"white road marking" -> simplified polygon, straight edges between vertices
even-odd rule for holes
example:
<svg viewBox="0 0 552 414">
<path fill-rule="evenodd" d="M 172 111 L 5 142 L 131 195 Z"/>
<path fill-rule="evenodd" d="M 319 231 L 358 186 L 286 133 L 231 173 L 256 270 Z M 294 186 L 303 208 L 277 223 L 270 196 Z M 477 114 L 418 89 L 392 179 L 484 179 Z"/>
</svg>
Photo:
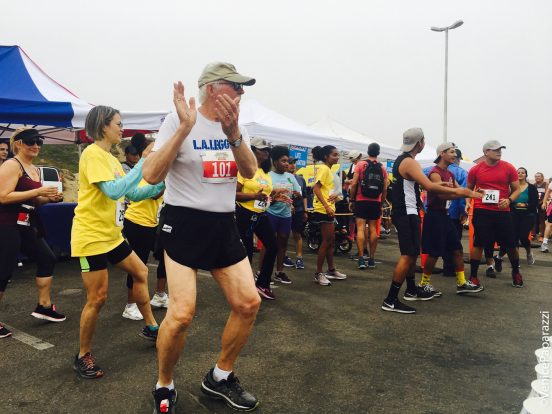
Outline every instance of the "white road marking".
<svg viewBox="0 0 552 414">
<path fill-rule="evenodd" d="M 12 332 L 12 338 L 32 347 L 38 350 L 43 350 L 48 349 L 54 347 L 54 345 L 44 341 L 31 335 L 27 334 L 12 327 L 4 324 L 4 326 Z"/>
</svg>

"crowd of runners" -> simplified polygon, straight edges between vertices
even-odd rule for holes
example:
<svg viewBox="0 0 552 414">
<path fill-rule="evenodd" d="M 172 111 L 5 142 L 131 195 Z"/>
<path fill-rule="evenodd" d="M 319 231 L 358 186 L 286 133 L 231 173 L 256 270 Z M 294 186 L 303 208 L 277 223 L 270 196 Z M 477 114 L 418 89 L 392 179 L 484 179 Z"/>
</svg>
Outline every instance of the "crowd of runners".
<svg viewBox="0 0 552 414">
<path fill-rule="evenodd" d="M 546 254 L 552 231 L 552 183 L 546 183 L 543 173 L 535 173 L 535 184 L 529 183 L 527 170 L 502 160 L 503 144 L 493 140 L 482 144 L 484 159 L 467 172 L 460 167 L 461 151 L 452 141 L 438 146 L 434 166 L 424 172 L 414 158 L 425 148 L 423 129 L 413 127 L 404 132 L 400 154 L 390 171 L 377 160 L 381 149 L 377 143 L 368 145 L 366 156 L 354 151 L 347 154 L 352 167 L 340 177 L 332 167 L 340 161 L 340 150 L 332 146 L 313 147 L 314 175 L 312 190 L 295 170 L 296 163 L 285 146 L 273 146 L 263 138 L 251 137 L 239 123 L 239 103 L 245 87 L 255 85 L 255 78 L 240 74 L 232 64 L 218 62 L 207 65 L 199 77 L 199 106 L 192 97 L 187 102 L 181 81 L 173 85 L 175 111 L 166 117 L 154 143 L 142 136 L 137 134 L 126 148 L 123 164 L 111 154 L 111 148 L 122 141 L 123 121 L 118 110 L 105 106 L 95 106 L 86 117 L 86 132 L 94 142 L 83 151 L 79 164 L 79 191 L 71 237 L 72 256 L 78 258 L 87 299 L 80 317 L 79 348 L 72 365 L 81 378 L 94 379 L 104 375 L 91 350 L 98 317 L 108 294 L 108 263 L 127 272 L 128 300 L 121 315 L 125 318 L 145 321 L 139 335 L 156 343 L 159 371 L 153 394 L 155 413 L 173 413 L 177 398 L 173 371 L 183 350 L 196 305 L 196 281 L 198 269 L 208 270 L 228 301 L 230 312 L 223 334 L 220 354 L 201 382 L 201 390 L 210 397 L 222 399 L 235 410 L 254 410 L 260 402 L 244 389 L 232 368 L 251 331 L 262 300 L 276 300 L 272 283 L 293 284 L 284 267 L 305 268 L 302 252 L 304 227 L 307 220 L 319 226 L 321 239 L 312 280 L 323 287 L 348 278 L 334 264 L 336 218 L 341 215 L 354 217 L 351 228 L 357 251 L 353 257 L 359 270 L 375 269 L 378 235 L 383 215 L 386 234 L 393 224 L 397 232 L 400 254 L 380 309 L 390 312 L 415 313 L 415 309 L 398 300 L 405 279 L 404 301 L 426 301 L 442 295 L 430 282 L 438 257 L 443 258 L 445 273 L 455 277 L 457 295 L 478 294 L 485 289 L 478 276 L 483 253 L 487 259 L 486 276 L 493 277 L 502 270 L 503 255 L 509 256 L 513 286 L 520 289 L 525 284 L 520 271 L 519 245 L 525 250 L 528 267 L 536 263 L 530 240 L 541 242 L 540 251 Z M 20 252 L 36 262 L 37 305 L 31 316 L 53 322 L 63 322 L 66 318 L 55 306 L 50 295 L 56 259 L 47 242 L 38 211 L 39 206 L 64 200 L 56 188 L 42 186 L 38 170 L 33 164 L 44 141 L 38 130 L 18 129 L 7 144 L 0 142 L 0 300 L 16 267 Z M 469 217 L 473 228 L 473 247 L 470 252 L 469 275 L 465 274 L 462 232 Z M 158 262 L 155 295 L 149 295 L 147 262 L 151 251 Z M 153 316 L 152 307 L 168 309 L 160 326 Z M 415 281 L 416 265 L 419 254 L 423 255 L 421 280 Z M 290 234 L 294 238 L 295 260 L 286 255 Z M 257 269 L 252 269 L 258 239 L 261 244 Z M 0 338 L 8 338 L 12 332 L 0 324 Z M 8 160 L 9 149 L 15 156 Z"/>
</svg>

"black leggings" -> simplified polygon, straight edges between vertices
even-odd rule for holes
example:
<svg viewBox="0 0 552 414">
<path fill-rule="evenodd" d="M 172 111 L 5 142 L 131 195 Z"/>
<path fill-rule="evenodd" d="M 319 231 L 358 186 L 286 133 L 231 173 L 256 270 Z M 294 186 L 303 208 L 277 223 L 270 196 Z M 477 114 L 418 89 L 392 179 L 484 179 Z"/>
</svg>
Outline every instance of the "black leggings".
<svg viewBox="0 0 552 414">
<path fill-rule="evenodd" d="M 133 251 L 134 251 L 146 266 L 149 257 L 150 251 L 154 251 L 154 258 L 158 260 L 159 262 L 157 270 L 157 279 L 166 279 L 166 274 L 164 262 L 164 258 L 162 249 L 157 249 L 156 231 L 157 227 L 148 227 L 137 224 L 125 218 L 124 221 L 123 233 Z M 127 287 L 132 290 L 133 282 L 132 276 L 128 274 L 127 277 Z"/>
<path fill-rule="evenodd" d="M 535 214 L 528 214 L 525 212 L 518 212 L 514 211 L 511 213 L 512 217 L 513 226 L 514 230 L 515 240 L 519 240 L 519 242 L 526 250 L 530 248 L 531 244 L 529 237 L 530 233 L 535 221 Z M 501 256 L 507 252 L 501 248 L 500 252 Z"/>
<path fill-rule="evenodd" d="M 253 253 L 253 234 L 255 234 L 261 241 L 266 250 L 266 252 L 261 267 L 259 276 L 256 284 L 260 287 L 269 288 L 272 272 L 278 251 L 275 233 L 266 213 L 262 214 L 255 213 L 238 205 L 236 207 L 236 223 L 243 243 L 246 249 L 249 260 L 252 261 Z"/>
<path fill-rule="evenodd" d="M 12 276 L 17 263 L 17 256 L 20 251 L 26 256 L 36 262 L 37 266 L 36 277 L 48 277 L 53 275 L 56 259 L 54 254 L 43 238 L 38 236 L 36 228 L 30 226 L 28 227 L 15 224 L 0 225 L 0 292 L 4 292 L 6 288 L 8 281 Z"/>
</svg>

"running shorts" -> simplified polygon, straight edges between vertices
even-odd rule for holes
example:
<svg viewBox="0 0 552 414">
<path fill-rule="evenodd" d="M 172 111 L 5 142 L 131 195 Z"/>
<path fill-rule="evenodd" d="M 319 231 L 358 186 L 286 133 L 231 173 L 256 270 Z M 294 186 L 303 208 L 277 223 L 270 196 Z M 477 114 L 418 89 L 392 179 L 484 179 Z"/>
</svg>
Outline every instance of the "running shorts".
<svg viewBox="0 0 552 414">
<path fill-rule="evenodd" d="M 473 246 L 484 248 L 487 246 L 494 245 L 495 242 L 505 249 L 517 247 L 517 243 L 515 239 L 512 217 L 510 212 L 503 212 L 489 211 L 481 209 L 475 209 L 473 215 L 472 221 L 474 228 L 474 235 Z"/>
<path fill-rule="evenodd" d="M 401 255 L 416 257 L 420 254 L 421 234 L 421 225 L 420 216 L 413 214 L 407 215 L 396 215 L 392 217 L 392 221 L 398 232 L 399 247 Z"/>
<path fill-rule="evenodd" d="M 228 267 L 241 261 L 247 257 L 246 250 L 240 238 L 235 219 L 234 212 L 223 213 L 209 212 L 183 207 L 166 204 L 162 211 L 160 220 L 163 224 L 160 233 L 160 244 L 171 259 L 182 265 L 195 269 L 209 270 Z"/>
<path fill-rule="evenodd" d="M 451 218 L 443 211 L 428 210 L 424 218 L 421 238 L 422 252 L 428 254 L 433 257 L 442 257 L 455 251 L 462 250 L 462 246 L 458 232 Z"/>
<path fill-rule="evenodd" d="M 382 207 L 381 202 L 375 201 L 356 201 L 353 206 L 354 214 L 356 218 L 367 220 L 378 220 L 382 215 Z"/>
<path fill-rule="evenodd" d="M 127 242 L 124 241 L 112 250 L 106 253 L 91 256 L 79 257 L 82 274 L 83 273 L 107 269 L 107 263 L 116 264 L 122 261 L 132 253 L 132 250 Z"/>
</svg>

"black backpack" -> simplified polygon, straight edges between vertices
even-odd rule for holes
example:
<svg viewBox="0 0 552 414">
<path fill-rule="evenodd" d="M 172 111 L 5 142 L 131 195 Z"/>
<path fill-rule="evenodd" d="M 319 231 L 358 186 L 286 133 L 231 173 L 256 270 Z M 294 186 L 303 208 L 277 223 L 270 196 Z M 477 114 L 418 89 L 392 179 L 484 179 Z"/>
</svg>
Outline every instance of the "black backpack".
<svg viewBox="0 0 552 414">
<path fill-rule="evenodd" d="M 384 186 L 384 179 L 382 169 L 382 164 L 378 162 L 374 161 L 367 161 L 367 166 L 360 180 L 360 188 L 362 195 L 368 198 L 378 198 L 382 194 Z"/>
</svg>

